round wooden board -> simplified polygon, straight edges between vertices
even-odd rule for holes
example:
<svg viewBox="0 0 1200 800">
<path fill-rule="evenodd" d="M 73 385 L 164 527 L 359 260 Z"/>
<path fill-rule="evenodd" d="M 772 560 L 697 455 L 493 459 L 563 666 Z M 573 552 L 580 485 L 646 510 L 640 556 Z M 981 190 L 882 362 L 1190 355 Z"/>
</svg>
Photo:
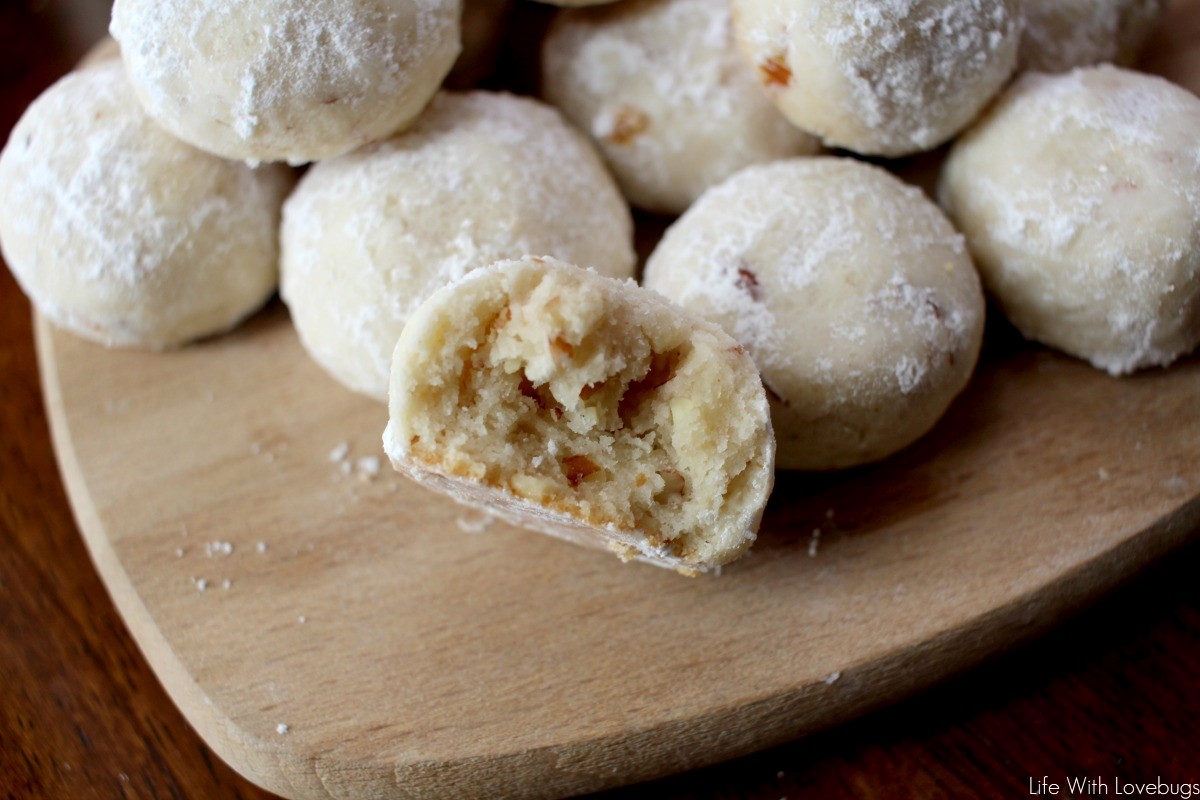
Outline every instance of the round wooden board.
<svg viewBox="0 0 1200 800">
<path fill-rule="evenodd" d="M 309 362 L 277 303 L 236 333 L 169 355 L 106 351 L 37 322 L 39 357 L 57 454 L 79 523 L 97 566 L 137 642 L 185 715 L 219 755 L 253 781 L 286 797 L 552 797 L 618 785 L 725 759 L 815 731 L 928 686 L 1048 627 L 1190 537 L 1200 526 L 1200 358 L 1120 381 L 1050 352 L 1023 347 L 992 356 L 932 435 L 885 464 L 832 476 L 781 475 L 756 548 L 722 575 L 688 579 L 495 523 L 406 482 L 388 470 L 379 445 L 386 410 L 341 388 Z M 1200 2 L 1177 3 L 1150 62 L 1176 80 L 1195 75 Z"/>
</svg>

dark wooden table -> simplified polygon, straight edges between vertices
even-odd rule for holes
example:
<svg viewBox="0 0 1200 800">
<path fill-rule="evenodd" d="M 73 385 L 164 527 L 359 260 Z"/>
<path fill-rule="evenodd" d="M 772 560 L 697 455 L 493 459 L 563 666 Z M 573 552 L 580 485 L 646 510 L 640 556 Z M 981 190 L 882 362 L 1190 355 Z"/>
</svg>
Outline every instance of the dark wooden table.
<svg viewBox="0 0 1200 800">
<path fill-rule="evenodd" d="M 1200 784 L 1200 542 L 1177 554 L 1051 635 L 943 686 L 843 727 L 741 760 L 603 795 L 607 798 L 668 798 L 1007 797 L 1027 796 L 1043 775 L 1062 785 L 1067 776 L 1100 776 L 1113 794 L 1113 780 Z M 124 628 L 92 566 L 73 521 L 52 453 L 40 392 L 28 305 L 7 270 L 0 270 L 0 661 L 0 798 L 170 797 L 175 798 L 264 798 L 270 795 L 243 780 L 211 753 L 173 706 Z M 0 5 L 0 129 L 5 137 L 26 105 L 78 58 L 78 46 L 56 29 L 62 10 L 42 2 L 5 0 Z"/>
</svg>

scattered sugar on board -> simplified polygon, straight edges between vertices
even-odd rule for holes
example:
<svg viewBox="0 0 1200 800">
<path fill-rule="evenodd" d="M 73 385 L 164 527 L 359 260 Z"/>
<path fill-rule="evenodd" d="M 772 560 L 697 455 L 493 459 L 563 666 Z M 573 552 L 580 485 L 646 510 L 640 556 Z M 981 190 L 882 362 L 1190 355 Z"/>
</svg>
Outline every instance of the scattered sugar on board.
<svg viewBox="0 0 1200 800">
<path fill-rule="evenodd" d="M 232 554 L 234 549 L 232 542 L 226 541 L 215 540 L 205 544 L 205 554 L 210 558 L 221 556 L 228 556 Z"/>
<path fill-rule="evenodd" d="M 840 671 L 834 671 L 821 680 L 826 685 L 831 685 L 840 679 L 841 675 Z"/>
<path fill-rule="evenodd" d="M 460 530 L 467 533 L 474 534 L 483 533 L 495 521 L 493 517 L 487 514 L 469 515 L 464 514 L 456 517 L 456 523 Z"/>
<path fill-rule="evenodd" d="M 265 553 L 268 548 L 266 541 L 259 541 L 256 546 L 256 551 L 259 553 Z"/>
<path fill-rule="evenodd" d="M 812 532 L 808 548 L 808 556 L 811 558 L 815 558 L 817 554 L 821 532 L 819 528 L 814 528 Z"/>
<path fill-rule="evenodd" d="M 359 477 L 366 480 L 372 480 L 380 474 L 381 464 L 380 459 L 375 456 L 361 457 L 356 461 L 355 468 Z"/>
<path fill-rule="evenodd" d="M 280 735 L 284 735 L 288 733 L 290 729 L 288 725 L 284 723 L 279 723 L 276 727 L 276 733 Z"/>
</svg>

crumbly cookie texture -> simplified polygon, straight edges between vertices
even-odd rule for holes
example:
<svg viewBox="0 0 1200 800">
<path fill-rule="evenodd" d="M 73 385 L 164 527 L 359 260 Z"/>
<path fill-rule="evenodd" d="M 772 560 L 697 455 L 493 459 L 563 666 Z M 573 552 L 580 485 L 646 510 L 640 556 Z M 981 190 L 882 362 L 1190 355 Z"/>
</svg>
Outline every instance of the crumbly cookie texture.
<svg viewBox="0 0 1200 800">
<path fill-rule="evenodd" d="M 0 243 L 8 266 L 36 307 L 56 325 L 109 346 L 167 349 L 228 329 L 263 304 L 277 287 L 278 229 L 282 200 L 292 185 L 290 171 L 277 165 L 255 169 L 193 149 L 160 129 L 142 110 L 119 60 L 107 59 L 62 78 L 26 110 L 0 156 Z"/>
<path fill-rule="evenodd" d="M 336 156 L 395 132 L 411 122 L 433 96 L 459 53 L 461 0 L 240 0 L 115 0 L 111 27 L 138 95 L 151 117 L 174 135 L 202 149 L 227 158 L 252 161 L 286 161 L 295 164 Z"/>
<path fill-rule="evenodd" d="M 395 349 L 384 447 L 397 470 L 465 503 L 488 508 L 510 521 L 582 544 L 605 546 L 621 555 L 692 573 L 733 561 L 751 545 L 773 480 L 774 441 L 766 396 L 754 366 L 744 349 L 716 326 L 691 317 L 630 281 L 616 281 L 550 258 L 527 257 L 478 270 L 432 296 L 409 321 Z"/>
<path fill-rule="evenodd" d="M 955 145 L 940 177 L 940 200 L 965 235 L 986 283 L 1010 319 L 1024 335 L 1076 356 L 1116 376 L 1171 362 L 1200 344 L 1200 148 L 1200 99 L 1160 78 L 1104 65 L 1052 76 L 1027 73 Z"/>
<path fill-rule="evenodd" d="M 817 152 L 820 142 L 791 124 L 770 102 L 734 46 L 731 16 L 726 0 L 625 0 L 612 6 L 559 13 L 543 45 L 543 87 L 546 98 L 598 144 L 626 196 L 635 205 L 654 212 L 681 214 L 705 189 L 750 164 Z"/>
<path fill-rule="evenodd" d="M 1064 72 L 1076 67 L 1094 65 L 1107 62 L 1129 65 L 1135 62 L 1164 10 L 1166 0 L 1023 0 L 1026 22 L 1020 50 L 1020 69 L 1045 72 Z"/>
<path fill-rule="evenodd" d="M 281 292 L 306 351 L 333 376 L 353 390 L 386 400 L 392 352 L 406 320 L 431 293 L 476 267 L 533 253 L 549 254 L 618 278 L 632 277 L 635 265 L 630 210 L 591 145 L 549 105 L 500 92 L 441 93 L 413 128 L 386 141 L 310 168 L 285 206 L 281 236 L 282 252 Z"/>
<path fill-rule="evenodd" d="M 1018 0 L 731 0 L 738 44 L 773 101 L 793 123 L 820 136 L 826 144 L 870 155 L 899 156 L 935 148 L 965 128 L 991 98 L 1001 89 L 1016 66 L 1023 18 Z"/>
<path fill-rule="evenodd" d="M 965 386 L 976 362 L 983 333 L 984 305 L 980 284 L 961 237 L 932 201 L 878 167 L 845 158 L 803 158 L 747 168 L 705 194 L 666 234 L 648 262 L 643 283 L 701 317 L 717 322 L 750 351 L 770 395 L 780 467 L 815 470 L 842 468 L 882 459 L 927 433 Z"/>
</svg>

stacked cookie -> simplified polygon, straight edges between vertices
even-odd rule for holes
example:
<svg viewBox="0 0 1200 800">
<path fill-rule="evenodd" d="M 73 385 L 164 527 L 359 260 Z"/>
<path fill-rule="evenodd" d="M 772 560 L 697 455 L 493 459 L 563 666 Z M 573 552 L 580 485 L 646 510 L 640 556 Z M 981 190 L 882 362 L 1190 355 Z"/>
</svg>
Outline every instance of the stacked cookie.
<svg viewBox="0 0 1200 800">
<path fill-rule="evenodd" d="M 1164 81 L 1098 61 L 1131 62 L 1162 8 L 1155 0 L 1057 3 L 1034 0 L 628 0 L 557 12 L 540 47 L 543 101 L 499 91 L 445 92 L 483 80 L 502 89 L 505 61 L 530 41 L 499 36 L 505 3 L 449 0 L 255 0 L 245 3 L 117 0 L 111 29 L 119 46 L 48 89 L 19 123 L 0 157 L 0 247 L 23 288 L 51 321 L 105 345 L 168 349 L 229 329 L 279 290 L 306 351 L 340 383 L 391 405 L 384 447 L 397 469 L 459 499 L 553 534 L 694 574 L 732 561 L 751 545 L 777 469 L 835 470 L 882 460 L 929 432 L 970 379 L 982 344 L 986 287 L 1020 331 L 1115 374 L 1168 364 L 1200 343 L 1200 100 Z M 638 286 L 629 203 L 651 214 L 680 215 L 649 258 Z M 941 207 L 887 168 L 948 144 L 938 189 Z"/>
</svg>

